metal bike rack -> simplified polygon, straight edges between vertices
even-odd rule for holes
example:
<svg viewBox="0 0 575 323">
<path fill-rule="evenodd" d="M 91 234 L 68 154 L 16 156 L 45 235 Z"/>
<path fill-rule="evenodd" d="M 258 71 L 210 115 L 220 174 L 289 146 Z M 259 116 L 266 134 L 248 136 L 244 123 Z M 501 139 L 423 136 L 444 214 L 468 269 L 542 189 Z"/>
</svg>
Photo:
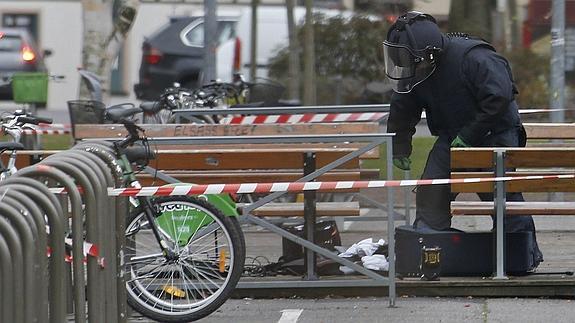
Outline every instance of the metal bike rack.
<svg viewBox="0 0 575 323">
<path fill-rule="evenodd" d="M 45 272 L 45 261 L 43 262 L 44 268 L 39 267 L 40 262 L 36 259 L 46 256 L 37 254 L 42 250 L 39 237 L 39 234 L 33 218 L 37 217 L 31 214 L 42 216 L 41 211 L 33 202 L 30 198 L 20 192 L 6 190 L 0 206 L 0 212 L 7 218 L 17 231 L 21 240 L 23 249 L 23 262 L 24 266 L 23 271 L 24 282 L 23 289 L 24 294 L 23 298 L 24 322 L 32 322 L 38 320 L 38 318 L 47 315 L 47 307 L 44 300 L 40 298 L 43 294 L 36 292 L 36 288 L 44 284 L 41 282 L 42 272 Z M 14 210 L 22 210 L 15 217 L 11 213 L 7 212 L 6 207 L 10 207 Z M 16 290 L 14 296 L 18 301 Z M 43 228 L 44 234 L 45 237 L 45 228 Z"/>
<path fill-rule="evenodd" d="M 33 165 L 19 170 L 13 177 L 30 177 L 34 178 L 39 177 L 52 179 L 64 186 L 71 201 L 72 215 L 72 232 L 73 248 L 72 253 L 73 259 L 74 281 L 74 290 L 75 322 L 85 322 L 86 318 L 85 300 L 86 298 L 84 286 L 85 282 L 83 271 L 83 240 L 82 233 L 83 229 L 82 220 L 83 216 L 81 196 L 73 180 L 65 173 L 57 168 L 46 165 Z"/>
<path fill-rule="evenodd" d="M 111 201 L 115 201 L 115 209 L 111 211 L 116 213 L 115 229 L 110 232 L 115 232 L 116 248 L 116 278 L 115 276 L 117 295 L 117 303 L 118 309 L 117 314 L 117 322 L 126 322 L 128 314 L 128 310 L 126 300 L 127 296 L 125 286 L 125 277 L 123 269 L 124 258 L 123 251 L 126 245 L 125 234 L 125 223 L 128 215 L 129 205 L 127 196 L 119 198 L 115 198 Z M 92 142 L 90 143 L 80 143 L 74 146 L 71 151 L 79 151 L 91 153 L 101 159 L 107 166 L 113 178 L 113 182 L 109 183 L 108 187 L 121 187 L 123 175 L 123 171 L 117 160 L 113 150 L 110 146 L 110 142 Z"/>
<path fill-rule="evenodd" d="M 124 229 L 128 208 L 127 198 L 110 198 L 107 193 L 107 187 L 119 187 L 122 182 L 123 173 L 108 143 L 81 144 L 73 149 L 49 156 L 38 164 L 21 169 L 0 184 L 0 271 L 0 322 L 48 322 L 60 323 L 68 320 L 66 311 L 68 291 L 66 287 L 67 264 L 64 238 L 69 230 L 72 234 L 73 299 L 74 322 L 127 322 L 126 294 L 123 270 L 123 247 L 125 243 Z M 59 200 L 46 185 L 55 185 L 64 189 L 67 198 L 71 203 L 72 219 L 71 229 L 68 224 L 68 215 L 64 211 Z M 96 245 L 100 250 L 100 258 L 87 256 L 87 285 L 84 276 L 84 227 L 87 241 Z M 46 249 L 51 253 L 47 262 Z M 49 233 L 45 230 L 49 224 Z"/>
<path fill-rule="evenodd" d="M 38 285 L 42 288 L 48 288 L 45 292 L 37 293 L 43 297 L 46 293 L 51 301 L 49 305 L 50 322 L 62 322 L 66 316 L 65 301 L 66 295 L 64 275 L 65 266 L 64 255 L 64 244 L 61 238 L 64 236 L 64 223 L 63 212 L 58 201 L 52 193 L 48 190 L 46 186 L 37 181 L 30 178 L 22 178 L 12 177 L 0 183 L 0 189 L 9 187 L 10 191 L 21 191 L 32 198 L 37 205 L 41 206 L 50 226 L 50 234 L 48 238 L 48 244 L 45 243 L 46 237 L 44 215 L 39 219 L 35 219 L 38 227 L 40 252 L 45 251 L 45 246 L 49 245 L 51 249 L 51 260 L 49 266 L 49 275 L 50 279 L 47 287 L 42 284 Z M 40 257 L 38 261 L 40 262 L 40 268 L 43 268 L 45 262 L 44 257 Z"/>
<path fill-rule="evenodd" d="M 87 240 L 100 246 L 102 250 L 102 260 L 116 260 L 110 253 L 114 246 L 113 239 L 109 239 L 108 235 L 112 234 L 114 229 L 111 225 L 110 212 L 108 198 L 105 189 L 111 180 L 111 175 L 104 170 L 108 167 L 95 156 L 87 152 L 76 151 L 74 152 L 69 151 L 53 155 L 40 162 L 44 165 L 53 166 L 64 171 L 73 177 L 83 189 L 84 204 L 86 205 L 86 222 Z M 96 258 L 88 257 L 88 313 L 90 321 L 114 321 L 117 316 L 115 311 L 117 303 L 114 280 L 115 275 L 114 271 L 103 269 Z M 115 268 L 115 261 L 112 261 L 112 268 Z M 109 289 L 111 293 L 106 293 Z M 103 205 L 108 207 L 101 207 Z"/>
<path fill-rule="evenodd" d="M 23 298 L 18 299 L 14 294 L 18 296 L 23 297 L 22 289 L 24 277 L 22 277 L 23 271 L 22 250 L 22 246 L 18 238 L 18 235 L 16 231 L 8 221 L 4 217 L 0 217 L 0 236 L 6 239 L 7 244 L 9 251 L 9 255 L 7 261 L 8 264 L 12 264 L 11 269 L 13 274 L 9 277 L 5 277 L 3 284 L 5 288 L 12 287 L 12 289 L 7 290 L 8 294 L 6 295 L 8 299 L 4 299 L 3 313 L 2 313 L 7 322 L 23 322 L 23 307 L 22 303 Z M 17 210 L 9 209 L 8 212 L 18 215 Z"/>
<path fill-rule="evenodd" d="M 10 178 L 0 183 L 0 191 L 2 202 L 0 206 L 0 224 L 3 238 L 0 248 L 9 247 L 10 258 L 3 262 L 2 271 L 7 273 L 3 275 L 2 285 L 4 289 L 1 306 L 2 313 L 0 315 L 2 321 L 13 322 L 36 322 L 41 321 L 48 316 L 49 311 L 47 302 L 48 288 L 46 277 L 46 254 L 47 238 L 45 225 L 44 214 L 51 218 L 57 217 L 57 209 L 50 206 L 50 202 L 46 195 L 47 189 L 38 189 L 37 185 L 26 186 L 29 181 L 42 185 L 32 180 Z M 57 305 L 58 301 L 55 297 L 53 314 L 58 315 Z M 2 249 L 2 259 L 6 255 Z M 66 317 L 62 315 L 59 322 Z M 63 262 L 63 247 L 61 249 Z M 12 230 L 7 227 L 12 225 Z M 6 275 L 11 273 L 11 278 Z"/>
</svg>

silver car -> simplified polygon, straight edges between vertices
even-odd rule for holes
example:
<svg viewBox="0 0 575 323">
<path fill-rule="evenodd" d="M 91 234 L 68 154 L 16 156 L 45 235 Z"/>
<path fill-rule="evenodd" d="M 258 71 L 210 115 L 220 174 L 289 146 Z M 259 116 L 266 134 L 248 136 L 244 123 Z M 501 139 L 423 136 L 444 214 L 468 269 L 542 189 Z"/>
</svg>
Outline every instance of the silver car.
<svg viewBox="0 0 575 323">
<path fill-rule="evenodd" d="M 47 71 L 43 58 L 51 54 L 50 50 L 41 51 L 38 49 L 34 40 L 26 29 L 12 28 L 4 28 L 0 27 L 0 100 L 12 100 L 11 78 L 14 73 L 19 72 L 45 72 Z"/>
</svg>

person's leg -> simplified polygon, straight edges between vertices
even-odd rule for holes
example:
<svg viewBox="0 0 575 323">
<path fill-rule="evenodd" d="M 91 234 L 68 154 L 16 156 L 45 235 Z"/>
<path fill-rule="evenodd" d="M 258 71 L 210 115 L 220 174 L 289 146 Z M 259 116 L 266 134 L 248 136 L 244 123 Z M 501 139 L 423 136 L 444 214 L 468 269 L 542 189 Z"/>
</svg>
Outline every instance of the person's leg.
<svg viewBox="0 0 575 323">
<path fill-rule="evenodd" d="M 427 185 L 417 187 L 416 194 L 416 215 L 415 226 L 419 228 L 428 228 L 438 230 L 448 230 L 451 226 L 451 216 L 450 211 L 451 191 L 449 185 Z M 450 145 L 449 138 L 439 137 L 436 141 L 428 156 L 425 168 L 421 178 L 424 179 L 432 179 L 449 178 L 450 172 Z"/>
</svg>

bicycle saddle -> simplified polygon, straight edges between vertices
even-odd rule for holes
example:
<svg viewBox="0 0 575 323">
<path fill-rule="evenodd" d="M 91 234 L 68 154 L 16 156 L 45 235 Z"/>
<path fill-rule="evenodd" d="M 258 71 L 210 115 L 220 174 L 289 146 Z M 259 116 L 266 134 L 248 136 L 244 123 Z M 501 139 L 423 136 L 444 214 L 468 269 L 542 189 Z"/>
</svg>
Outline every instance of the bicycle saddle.
<svg viewBox="0 0 575 323">
<path fill-rule="evenodd" d="M 143 110 L 144 113 L 152 114 L 156 113 L 161 110 L 163 106 L 157 101 L 147 101 L 149 102 L 145 102 L 141 103 L 139 107 Z"/>
<path fill-rule="evenodd" d="M 118 123 L 122 123 L 124 119 L 131 117 L 138 113 L 142 112 L 142 108 L 136 107 L 132 103 L 126 104 L 115 105 L 110 107 L 106 109 L 106 118 L 111 121 Z"/>
<path fill-rule="evenodd" d="M 6 150 L 23 150 L 24 148 L 24 147 L 21 143 L 15 142 L 0 142 L 0 152 L 2 152 Z"/>
</svg>

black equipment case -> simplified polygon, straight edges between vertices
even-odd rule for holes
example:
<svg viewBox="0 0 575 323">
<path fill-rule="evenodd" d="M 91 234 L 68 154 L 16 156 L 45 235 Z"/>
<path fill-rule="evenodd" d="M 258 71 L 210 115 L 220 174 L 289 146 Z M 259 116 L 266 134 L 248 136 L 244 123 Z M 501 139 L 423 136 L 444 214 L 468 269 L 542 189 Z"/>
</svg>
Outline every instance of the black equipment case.
<svg viewBox="0 0 575 323">
<path fill-rule="evenodd" d="M 423 233 L 419 232 L 411 226 L 401 226 L 396 228 L 395 234 L 396 246 L 396 273 L 406 277 L 421 277 L 421 271 L 420 266 L 423 248 L 440 248 L 440 276 L 488 276 L 495 272 L 495 240 L 492 232 L 478 232 L 468 233 L 461 231 L 449 231 L 429 233 Z M 506 234 L 506 257 L 505 268 L 508 274 L 525 274 L 534 267 L 532 251 L 534 247 L 534 238 L 532 232 L 516 232 Z"/>
</svg>

